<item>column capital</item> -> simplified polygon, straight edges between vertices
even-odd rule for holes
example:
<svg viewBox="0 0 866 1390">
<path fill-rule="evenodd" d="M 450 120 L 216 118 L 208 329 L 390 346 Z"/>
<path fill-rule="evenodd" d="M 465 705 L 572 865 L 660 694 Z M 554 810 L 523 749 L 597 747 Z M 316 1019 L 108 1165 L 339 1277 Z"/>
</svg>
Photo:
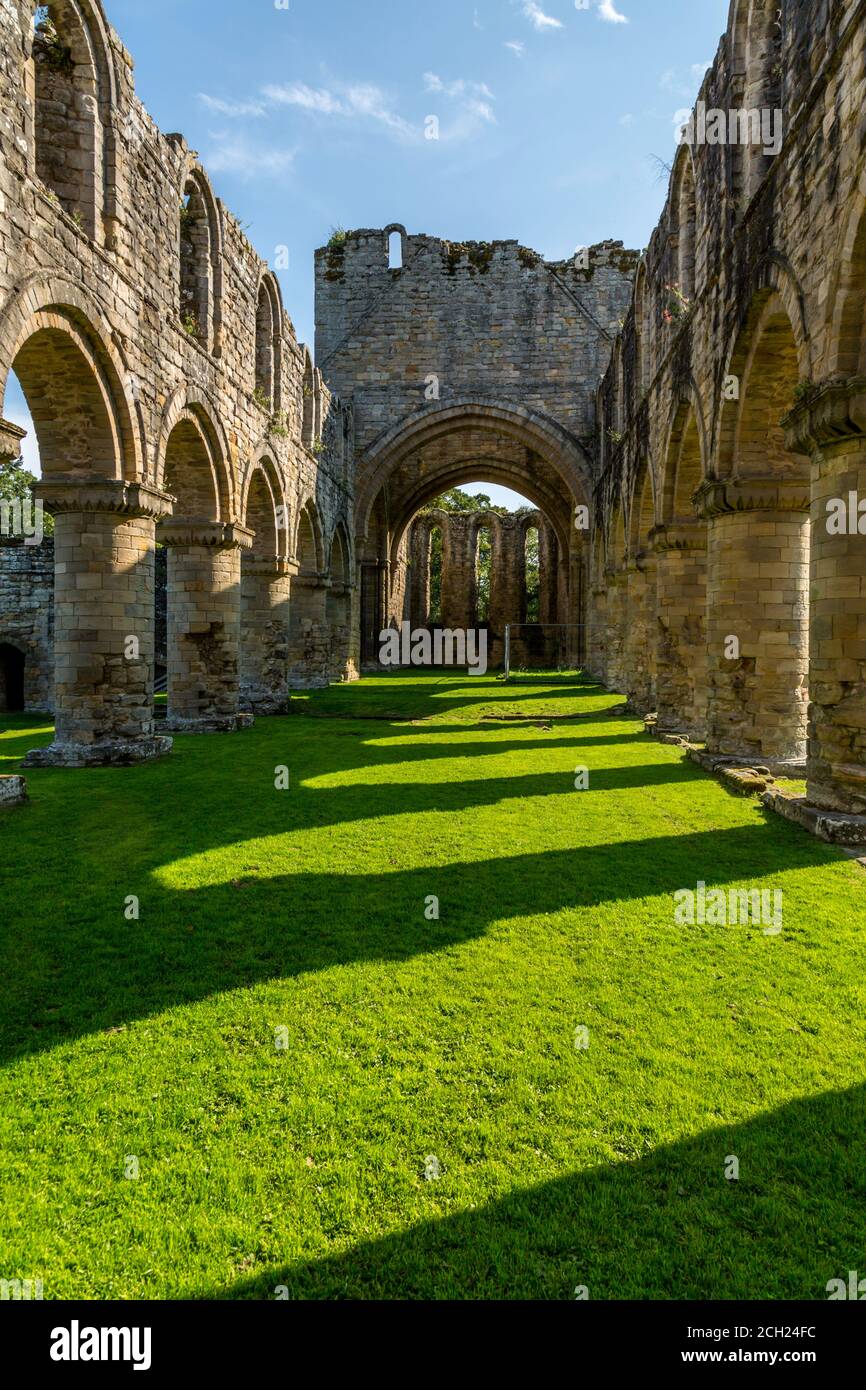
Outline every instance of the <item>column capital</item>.
<svg viewBox="0 0 866 1390">
<path fill-rule="evenodd" d="M 789 450 L 811 456 L 831 449 L 834 445 L 848 443 L 853 440 L 866 441 L 866 378 L 858 376 L 846 379 L 829 379 L 805 391 L 801 400 L 781 421 L 786 437 L 786 445 Z"/>
<path fill-rule="evenodd" d="M 0 419 L 0 464 L 7 464 L 18 458 L 21 452 L 20 446 L 21 442 L 27 435 L 27 431 L 4 419 Z"/>
<path fill-rule="evenodd" d="M 654 527 L 649 534 L 649 542 L 652 551 L 656 554 L 674 551 L 706 550 L 706 528 L 701 521 L 696 520 Z"/>
<path fill-rule="evenodd" d="M 237 523 L 214 521 L 206 519 L 169 516 L 159 522 L 157 530 L 157 540 L 167 547 L 185 547 L 198 546 L 224 550 L 238 549 L 251 550 L 256 532 Z"/>
<path fill-rule="evenodd" d="M 694 503 L 699 516 L 705 520 L 722 515 L 738 512 L 810 512 L 810 483 L 806 480 L 757 476 L 719 479 L 704 479 L 694 496 Z"/>
<path fill-rule="evenodd" d="M 91 475 L 62 474 L 45 477 L 35 482 L 32 490 L 35 497 L 44 503 L 53 514 L 84 512 L 116 513 L 134 518 L 160 518 L 170 513 L 174 500 L 168 493 L 140 481 L 130 482 Z"/>
<path fill-rule="evenodd" d="M 299 571 L 298 563 L 282 557 L 272 556 L 264 556 L 254 554 L 244 561 L 244 573 L 265 578 L 276 579 L 296 576 Z"/>
</svg>

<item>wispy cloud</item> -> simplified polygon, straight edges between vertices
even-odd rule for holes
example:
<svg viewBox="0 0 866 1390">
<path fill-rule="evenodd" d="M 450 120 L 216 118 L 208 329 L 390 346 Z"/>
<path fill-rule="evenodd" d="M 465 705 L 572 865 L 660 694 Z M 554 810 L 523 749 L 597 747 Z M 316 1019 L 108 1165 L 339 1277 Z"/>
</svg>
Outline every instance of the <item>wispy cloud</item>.
<svg viewBox="0 0 866 1390">
<path fill-rule="evenodd" d="M 519 41 L 506 41 L 504 45 L 507 49 L 511 50 L 518 58 L 522 58 L 525 53 L 525 45 Z"/>
<path fill-rule="evenodd" d="M 211 112 L 228 117 L 244 118 L 251 117 L 260 117 L 265 115 L 265 108 L 261 102 L 252 101 L 248 102 L 237 102 L 214 97 L 206 93 L 201 92 L 197 94 L 199 101 Z"/>
<path fill-rule="evenodd" d="M 339 88 L 335 92 L 325 88 L 314 89 L 303 83 L 295 83 L 265 86 L 262 90 L 263 96 L 274 105 L 296 107 L 316 115 L 354 121 L 368 121 L 380 124 L 399 137 L 407 140 L 418 138 L 419 131 L 391 108 L 386 96 L 378 86 L 368 83 L 358 83 Z"/>
<path fill-rule="evenodd" d="M 617 24 L 624 24 L 629 22 L 628 17 L 617 11 L 613 0 L 600 0 L 599 7 L 599 17 L 606 22 Z"/>
<path fill-rule="evenodd" d="M 423 78 L 426 90 L 430 92 L 441 93 L 451 97 L 458 98 L 472 95 L 489 100 L 493 100 L 495 96 L 487 84 L 458 79 L 449 82 L 445 81 L 434 72 L 426 72 Z"/>
<path fill-rule="evenodd" d="M 559 29 L 563 27 L 561 21 L 546 14 L 534 0 L 527 0 L 523 5 L 523 12 L 526 18 L 532 23 L 536 30 L 543 31 L 551 29 Z"/>
<path fill-rule="evenodd" d="M 710 63 L 697 63 L 690 66 L 688 79 L 684 74 L 673 68 L 666 69 L 660 76 L 659 84 L 662 89 L 689 100 L 694 100 Z"/>
<path fill-rule="evenodd" d="M 211 172 L 236 174 L 247 180 L 259 177 L 273 177 L 287 173 L 295 160 L 296 152 L 295 148 L 282 147 L 276 142 L 270 145 L 254 144 L 235 132 L 219 131 L 210 136 L 211 143 L 205 153 L 205 164 Z"/>
</svg>

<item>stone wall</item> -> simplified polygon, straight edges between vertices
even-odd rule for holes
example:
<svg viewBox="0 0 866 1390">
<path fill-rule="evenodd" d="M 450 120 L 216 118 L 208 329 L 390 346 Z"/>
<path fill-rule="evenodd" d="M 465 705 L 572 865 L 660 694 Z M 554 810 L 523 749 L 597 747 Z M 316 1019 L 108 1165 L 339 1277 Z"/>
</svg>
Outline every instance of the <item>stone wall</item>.
<svg viewBox="0 0 866 1390">
<path fill-rule="evenodd" d="M 297 553 L 303 515 L 314 530 L 316 579 L 328 584 L 338 529 L 346 538 L 348 574 L 339 576 L 349 598 L 340 624 L 341 670 L 357 671 L 358 639 L 354 542 L 353 417 L 324 384 L 282 307 L 278 282 L 212 189 L 206 173 L 181 135 L 160 133 L 134 92 L 132 62 L 97 0 L 58 0 L 47 7 L 55 29 L 33 33 L 34 3 L 0 0 L 0 72 L 5 97 L 0 129 L 0 403 L 10 367 L 20 379 L 34 419 L 43 470 L 41 497 L 61 521 L 74 572 L 63 572 L 71 595 L 91 586 L 141 521 L 141 545 L 151 553 L 156 529 L 201 522 L 207 534 L 172 543 L 234 548 L 242 571 L 246 553 L 292 579 L 306 564 Z M 150 710 L 153 644 L 147 560 L 136 593 L 119 599 L 109 573 L 103 594 L 117 621 L 86 630 L 107 648 L 70 667 L 58 645 L 58 719 L 71 702 L 63 738 L 96 760 L 116 742 L 153 738 Z M 233 676 L 217 641 L 201 689 L 217 689 Z M 130 636 L 146 657 L 135 673 L 121 669 Z M 15 431 L 0 425 L 0 454 L 17 455 Z M 302 652 L 287 684 L 318 678 L 306 666 Z M 237 624 L 241 583 L 233 587 L 231 626 Z M 177 698 L 169 653 L 169 707 Z M 63 621 L 77 629 L 73 603 Z M 212 711 L 201 694 L 204 723 Z M 130 697 L 143 679 L 140 702 Z M 179 603 L 169 591 L 169 614 Z"/>
<path fill-rule="evenodd" d="M 829 530 L 828 504 L 852 494 L 866 500 L 866 131 L 862 116 L 866 88 L 866 6 L 847 0 L 789 0 L 783 7 L 737 1 L 674 163 L 666 207 L 636 274 L 633 297 L 600 391 L 591 586 L 607 637 L 593 651 L 594 670 L 645 710 L 658 709 L 659 724 L 705 738 L 711 754 L 808 772 L 810 800 L 826 809 L 866 811 L 866 555 L 856 525 L 840 535 Z M 750 108 L 780 122 L 781 145 L 749 139 L 742 113 Z M 644 641 L 635 643 L 634 614 Z"/>
<path fill-rule="evenodd" d="M 46 538 L 41 545 L 32 546 L 17 542 L 0 541 L 0 713 L 13 708 L 19 703 L 12 697 L 13 667 L 17 665 L 16 652 L 23 656 L 23 708 L 32 711 L 50 711 L 53 706 L 53 614 L 54 548 L 52 539 Z"/>
</svg>

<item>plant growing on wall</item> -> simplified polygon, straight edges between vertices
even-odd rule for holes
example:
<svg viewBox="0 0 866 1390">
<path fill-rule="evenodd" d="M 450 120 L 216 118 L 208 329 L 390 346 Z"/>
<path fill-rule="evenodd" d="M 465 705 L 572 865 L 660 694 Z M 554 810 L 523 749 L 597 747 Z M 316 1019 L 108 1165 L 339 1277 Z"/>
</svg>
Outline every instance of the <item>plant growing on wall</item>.
<svg viewBox="0 0 866 1390">
<path fill-rule="evenodd" d="M 684 318 L 689 314 L 691 307 L 691 302 L 684 294 L 678 282 L 665 285 L 665 292 L 667 296 L 666 306 L 663 310 L 663 321 L 668 324 Z"/>
</svg>

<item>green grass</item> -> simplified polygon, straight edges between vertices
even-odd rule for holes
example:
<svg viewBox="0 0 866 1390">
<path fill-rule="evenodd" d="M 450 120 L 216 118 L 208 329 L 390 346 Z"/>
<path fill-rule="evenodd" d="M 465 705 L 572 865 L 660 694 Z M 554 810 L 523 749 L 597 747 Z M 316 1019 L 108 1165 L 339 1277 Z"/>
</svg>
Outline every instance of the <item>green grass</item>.
<svg viewBox="0 0 866 1390">
<path fill-rule="evenodd" d="M 719 784 L 614 709 L 621 701 L 570 677 L 433 678 L 388 676 L 299 698 L 291 715 L 234 736 L 178 737 L 171 759 L 137 768 L 28 772 L 31 803 L 0 818 L 0 894 L 4 965 L 0 1025 L 0 1277 L 43 1278 L 46 1297 L 269 1298 L 283 1284 L 293 1297 L 572 1298 L 578 1284 L 600 1298 L 824 1298 L 828 1279 L 866 1270 L 866 954 L 863 871 L 849 859 Z M 784 890 L 784 931 L 675 925 L 672 894 L 697 883 Z M 43 720 L 18 717 L 0 733 L 0 770 L 13 771 L 26 750 L 51 738 Z M 291 790 L 274 789 L 277 766 L 290 768 Z M 726 1156 L 739 1157 L 739 1182 L 724 1179 Z M 575 768 L 590 767 L 589 790 L 574 790 Z M 140 921 L 124 919 L 128 895 L 140 898 Z M 429 895 L 440 898 L 440 920 L 424 917 Z M 126 1156 L 138 1157 L 139 1179 L 124 1177 Z M 575 1048 L 577 1027 L 589 1027 L 589 1050 Z M 424 1178 L 431 1155 L 441 1176 Z"/>
</svg>

